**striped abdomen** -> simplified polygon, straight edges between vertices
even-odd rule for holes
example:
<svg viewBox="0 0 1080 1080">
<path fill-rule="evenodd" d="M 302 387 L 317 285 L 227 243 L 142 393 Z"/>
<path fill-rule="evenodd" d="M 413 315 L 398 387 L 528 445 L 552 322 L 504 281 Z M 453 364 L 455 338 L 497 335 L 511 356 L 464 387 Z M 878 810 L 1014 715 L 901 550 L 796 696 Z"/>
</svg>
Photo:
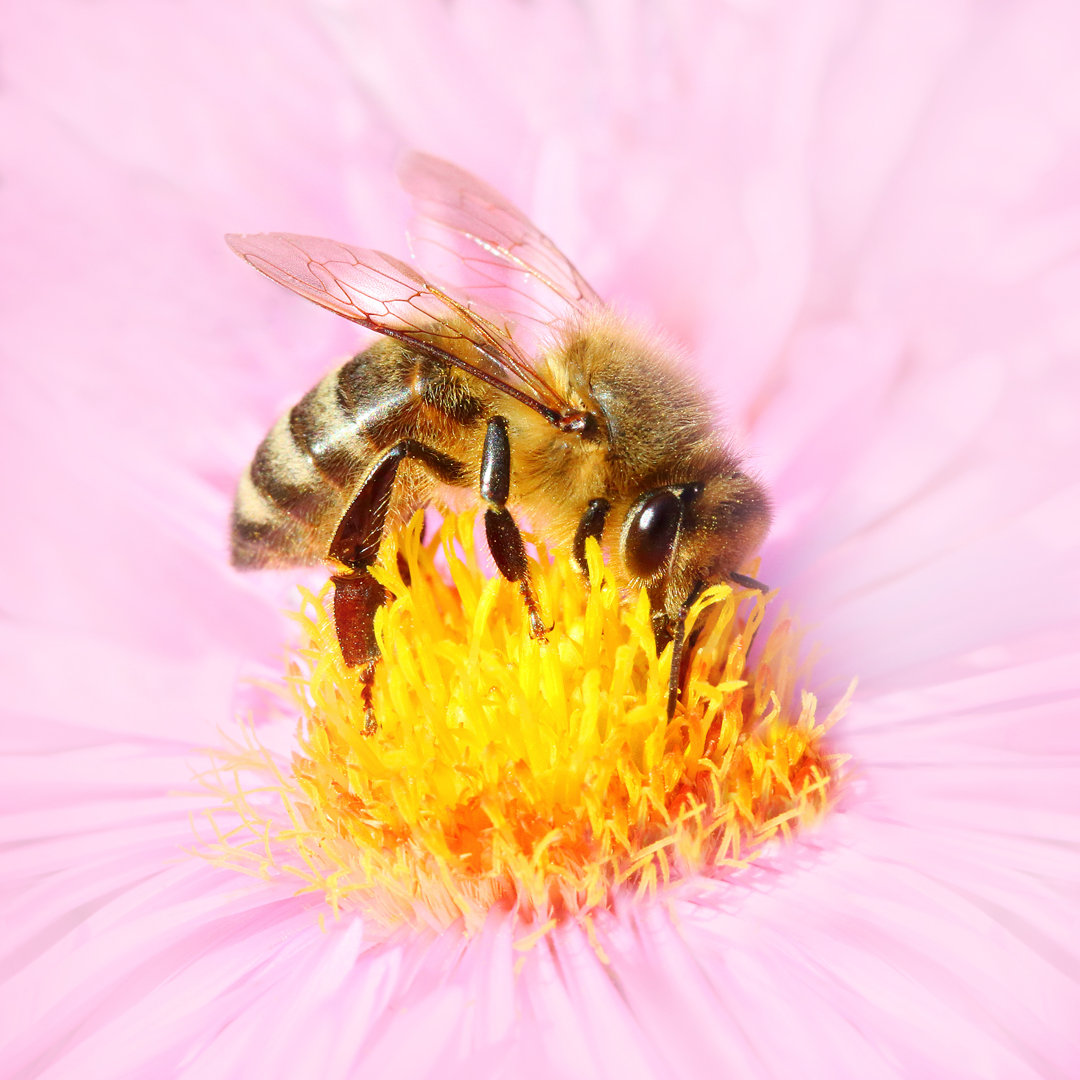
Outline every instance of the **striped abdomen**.
<svg viewBox="0 0 1080 1080">
<path fill-rule="evenodd" d="M 232 561 L 237 567 L 250 568 L 318 563 L 324 560 L 338 524 L 381 454 L 403 439 L 415 439 L 452 454 L 462 434 L 486 413 L 486 407 L 467 378 L 442 361 L 413 353 L 396 341 L 383 340 L 329 374 L 276 423 L 258 449 L 238 488 L 232 517 Z M 425 479 L 418 476 L 409 491 L 403 491 L 395 503 L 423 498 Z"/>
</svg>

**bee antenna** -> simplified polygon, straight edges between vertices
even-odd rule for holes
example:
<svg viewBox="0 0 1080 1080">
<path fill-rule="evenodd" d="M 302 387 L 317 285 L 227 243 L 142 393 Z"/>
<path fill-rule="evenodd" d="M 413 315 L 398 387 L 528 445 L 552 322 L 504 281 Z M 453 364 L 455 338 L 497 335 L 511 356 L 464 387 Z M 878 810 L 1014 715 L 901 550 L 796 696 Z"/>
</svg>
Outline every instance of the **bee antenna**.
<svg viewBox="0 0 1080 1080">
<path fill-rule="evenodd" d="M 759 591 L 764 594 L 769 592 L 769 587 L 754 578 L 735 572 L 729 572 L 728 577 L 734 583 L 748 589 Z"/>
</svg>

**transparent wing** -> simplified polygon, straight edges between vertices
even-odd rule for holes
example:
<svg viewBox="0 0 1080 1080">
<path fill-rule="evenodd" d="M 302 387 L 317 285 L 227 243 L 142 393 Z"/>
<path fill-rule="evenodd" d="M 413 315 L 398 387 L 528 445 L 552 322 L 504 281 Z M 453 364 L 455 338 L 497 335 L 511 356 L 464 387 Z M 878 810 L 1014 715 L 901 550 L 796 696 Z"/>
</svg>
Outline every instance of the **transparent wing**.
<svg viewBox="0 0 1080 1080">
<path fill-rule="evenodd" d="M 414 200 L 418 217 L 409 234 L 423 262 L 444 277 L 520 320 L 525 319 L 546 327 L 601 303 L 600 298 L 558 247 L 519 210 L 494 189 L 459 167 L 429 155 L 414 153 L 405 158 L 400 168 L 401 184 Z"/>
<path fill-rule="evenodd" d="M 549 419 L 570 410 L 566 402 L 539 376 L 531 360 L 515 342 L 499 315 L 481 313 L 474 304 L 463 302 L 423 278 L 408 265 L 388 255 L 317 237 L 275 233 L 226 236 L 230 248 L 263 274 L 309 300 L 373 330 L 430 347 L 449 361 L 535 408 Z"/>
</svg>

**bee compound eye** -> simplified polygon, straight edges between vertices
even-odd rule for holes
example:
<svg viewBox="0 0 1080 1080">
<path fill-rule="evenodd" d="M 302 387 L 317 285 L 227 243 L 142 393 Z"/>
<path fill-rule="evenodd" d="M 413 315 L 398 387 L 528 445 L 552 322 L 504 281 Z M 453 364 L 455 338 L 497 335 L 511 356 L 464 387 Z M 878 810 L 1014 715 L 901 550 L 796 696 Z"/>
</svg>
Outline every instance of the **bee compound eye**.
<svg viewBox="0 0 1080 1080">
<path fill-rule="evenodd" d="M 624 557 L 628 568 L 635 577 L 649 577 L 662 567 L 670 554 L 678 529 L 682 511 L 682 504 L 678 495 L 669 490 L 660 490 L 646 496 L 633 513 L 624 539 Z"/>
</svg>

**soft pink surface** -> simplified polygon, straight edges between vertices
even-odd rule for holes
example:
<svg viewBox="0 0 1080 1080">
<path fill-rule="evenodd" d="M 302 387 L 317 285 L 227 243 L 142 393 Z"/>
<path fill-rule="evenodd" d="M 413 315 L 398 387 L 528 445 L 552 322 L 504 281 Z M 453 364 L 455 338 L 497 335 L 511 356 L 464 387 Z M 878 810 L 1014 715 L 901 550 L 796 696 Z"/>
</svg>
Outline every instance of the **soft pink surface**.
<svg viewBox="0 0 1080 1080">
<path fill-rule="evenodd" d="M 4 11 L 0 108 L 0 481 L 2 578 L 0 760 L 0 1060 L 8 1076 L 646 1076 L 977 1077 L 1073 1076 L 1080 1065 L 1078 623 L 1080 288 L 1080 12 L 1074 4 L 864 3 L 588 3 L 214 4 L 38 2 Z M 396 154 L 415 145 L 476 170 L 535 215 L 605 296 L 664 326 L 686 346 L 776 495 L 779 516 L 762 565 L 824 652 L 818 671 L 826 698 L 857 673 L 861 689 L 835 741 L 854 757 L 855 783 L 824 829 L 736 884 L 688 883 L 661 905 L 624 904 L 598 926 L 609 967 L 574 926 L 519 960 L 513 926 L 498 918 L 476 939 L 408 933 L 377 944 L 355 918 L 319 928 L 320 900 L 211 868 L 189 855 L 196 755 L 253 700 L 240 680 L 280 664 L 292 578 L 239 577 L 228 568 L 224 541 L 231 486 L 271 419 L 362 339 L 350 326 L 271 287 L 226 251 L 222 233 L 290 229 L 403 252 L 404 202 L 391 177 Z"/>
</svg>

